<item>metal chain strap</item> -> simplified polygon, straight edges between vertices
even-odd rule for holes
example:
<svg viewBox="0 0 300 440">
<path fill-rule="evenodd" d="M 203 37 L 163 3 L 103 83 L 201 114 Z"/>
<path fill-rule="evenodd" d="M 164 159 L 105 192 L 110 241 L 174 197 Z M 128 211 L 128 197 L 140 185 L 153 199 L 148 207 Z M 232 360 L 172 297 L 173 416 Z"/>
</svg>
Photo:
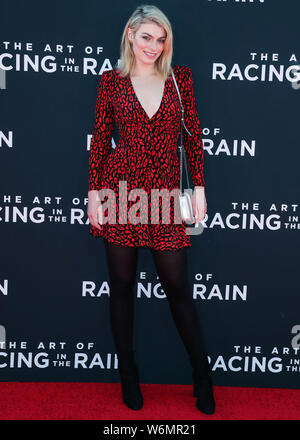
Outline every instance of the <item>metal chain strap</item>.
<svg viewBox="0 0 300 440">
<path fill-rule="evenodd" d="M 188 171 L 188 167 L 186 153 L 183 142 L 183 126 L 187 132 L 191 137 L 192 135 L 187 128 L 184 122 L 184 108 L 182 104 L 180 93 L 177 84 L 173 71 L 173 69 L 171 69 L 171 71 L 174 83 L 176 88 L 180 103 L 182 115 L 181 118 L 180 140 L 178 147 L 180 156 L 180 192 L 182 195 L 182 175 L 183 159 L 185 163 L 186 177 L 186 179 L 188 184 L 188 188 L 191 189 L 189 180 Z"/>
</svg>

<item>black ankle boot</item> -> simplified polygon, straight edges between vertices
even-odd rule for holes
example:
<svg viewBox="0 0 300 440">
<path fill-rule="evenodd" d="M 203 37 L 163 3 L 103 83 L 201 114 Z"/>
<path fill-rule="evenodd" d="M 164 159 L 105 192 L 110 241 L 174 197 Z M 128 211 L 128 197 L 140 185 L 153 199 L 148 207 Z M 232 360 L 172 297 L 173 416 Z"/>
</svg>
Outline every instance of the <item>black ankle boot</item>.
<svg viewBox="0 0 300 440">
<path fill-rule="evenodd" d="M 119 361 L 120 365 L 118 369 L 121 379 L 122 393 L 122 397 L 123 401 L 127 407 L 134 410 L 140 410 L 143 406 L 143 398 L 140 387 L 139 382 L 139 376 L 137 367 L 133 357 L 133 353 L 130 353 L 129 357 L 124 358 L 122 354 Z"/>
<path fill-rule="evenodd" d="M 192 367 L 193 365 L 193 396 L 197 397 L 196 406 L 200 411 L 206 414 L 213 414 L 215 411 L 215 402 L 213 392 L 213 387 L 211 371 L 206 354 L 204 354 L 195 361 L 191 359 Z"/>
</svg>

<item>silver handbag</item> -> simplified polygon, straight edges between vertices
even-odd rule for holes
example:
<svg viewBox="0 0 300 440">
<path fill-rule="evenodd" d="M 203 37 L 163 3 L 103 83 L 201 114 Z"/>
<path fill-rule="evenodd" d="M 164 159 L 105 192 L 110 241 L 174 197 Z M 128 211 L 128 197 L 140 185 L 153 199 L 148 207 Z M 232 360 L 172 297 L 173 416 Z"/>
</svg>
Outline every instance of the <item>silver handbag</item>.
<svg viewBox="0 0 300 440">
<path fill-rule="evenodd" d="M 186 127 L 184 121 L 184 109 L 182 103 L 180 94 L 174 74 L 172 68 L 171 70 L 173 80 L 176 88 L 180 103 L 182 115 L 181 116 L 181 121 L 180 140 L 178 146 L 180 158 L 180 182 L 179 201 L 180 213 L 182 221 L 187 224 L 191 224 L 195 223 L 195 218 L 193 214 L 192 201 L 192 190 L 190 186 L 188 172 L 188 167 L 185 149 L 183 143 L 183 126 L 188 133 L 191 137 L 192 135 Z M 183 158 L 185 163 L 186 177 L 188 188 L 182 191 L 182 172 Z"/>
</svg>

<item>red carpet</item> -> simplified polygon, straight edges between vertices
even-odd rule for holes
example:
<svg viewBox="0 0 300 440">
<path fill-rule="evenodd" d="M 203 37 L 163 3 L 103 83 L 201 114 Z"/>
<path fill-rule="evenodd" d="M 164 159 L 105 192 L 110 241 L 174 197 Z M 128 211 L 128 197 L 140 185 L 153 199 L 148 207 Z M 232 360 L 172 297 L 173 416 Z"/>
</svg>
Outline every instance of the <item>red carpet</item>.
<svg viewBox="0 0 300 440">
<path fill-rule="evenodd" d="M 7 420 L 150 420 L 300 420 L 300 391 L 293 389 L 261 388 L 228 387 L 214 386 L 216 406 L 216 411 L 214 415 L 208 416 L 204 415 L 195 407 L 196 399 L 192 394 L 192 385 L 164 385 L 142 384 L 141 388 L 144 396 L 144 408 L 138 411 L 129 410 L 121 401 L 121 384 L 98 383 L 30 382 L 1 382 L 0 405 L 0 420 Z"/>
</svg>

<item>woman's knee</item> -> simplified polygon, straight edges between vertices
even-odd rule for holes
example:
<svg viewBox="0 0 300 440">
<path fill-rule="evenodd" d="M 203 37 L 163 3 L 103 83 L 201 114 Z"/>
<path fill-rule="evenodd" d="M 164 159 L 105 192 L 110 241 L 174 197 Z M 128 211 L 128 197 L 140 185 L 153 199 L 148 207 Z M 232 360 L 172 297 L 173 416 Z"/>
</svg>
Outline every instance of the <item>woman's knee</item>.
<svg viewBox="0 0 300 440">
<path fill-rule="evenodd" d="M 110 280 L 111 287 L 120 289 L 128 291 L 133 289 L 135 282 L 135 274 L 131 274 L 127 272 L 120 272 L 116 273 L 115 271 L 115 273 L 111 275 Z"/>
</svg>

